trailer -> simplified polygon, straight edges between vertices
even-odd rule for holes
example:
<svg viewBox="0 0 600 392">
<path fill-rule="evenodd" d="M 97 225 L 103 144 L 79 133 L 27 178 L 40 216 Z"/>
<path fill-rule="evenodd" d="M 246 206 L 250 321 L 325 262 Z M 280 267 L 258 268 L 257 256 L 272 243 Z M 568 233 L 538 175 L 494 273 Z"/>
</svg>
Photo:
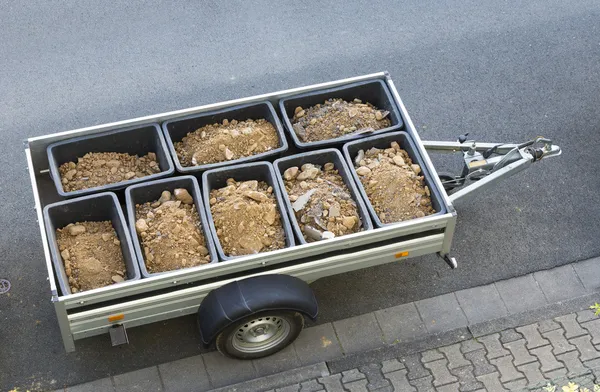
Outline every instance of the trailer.
<svg viewBox="0 0 600 392">
<path fill-rule="evenodd" d="M 308 284 L 319 278 L 429 254 L 437 254 L 452 268 L 457 268 L 457 260 L 450 255 L 457 219 L 454 202 L 493 186 L 499 181 L 526 169 L 535 162 L 560 155 L 561 149 L 548 139 L 538 137 L 520 144 L 476 142 L 463 135 L 453 142 L 422 141 L 417 132 L 389 74 L 382 72 L 372 74 L 127 120 L 30 138 L 24 144 L 47 270 L 51 296 L 66 352 L 75 351 L 75 341 L 96 335 L 110 333 L 113 345 L 128 343 L 126 329 L 184 315 L 196 314 L 202 342 L 206 345 L 215 344 L 224 355 L 240 358 L 256 358 L 272 354 L 292 342 L 299 334 L 304 324 L 304 317 L 316 318 L 318 311 L 317 301 Z M 404 131 L 410 135 L 429 172 L 433 174 L 435 186 L 441 190 L 445 213 L 401 222 L 332 239 L 299 245 L 266 253 L 239 257 L 225 262 L 213 263 L 192 271 L 177 270 L 142 279 L 72 294 L 63 294 L 58 287 L 43 216 L 44 206 L 64 199 L 57 192 L 49 173 L 47 147 L 55 142 L 153 122 L 157 123 L 242 104 L 269 101 L 276 107 L 278 100 L 294 95 L 371 80 L 381 80 L 389 89 L 404 124 Z M 457 174 L 437 173 L 427 152 L 462 153 L 464 164 L 462 172 Z"/>
</svg>

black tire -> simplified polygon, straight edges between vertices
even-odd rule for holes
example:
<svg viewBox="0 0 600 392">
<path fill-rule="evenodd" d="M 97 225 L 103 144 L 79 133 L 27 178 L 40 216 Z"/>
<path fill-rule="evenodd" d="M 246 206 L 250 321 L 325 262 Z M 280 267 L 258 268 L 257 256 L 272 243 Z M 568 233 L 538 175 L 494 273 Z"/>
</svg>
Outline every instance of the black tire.
<svg viewBox="0 0 600 392">
<path fill-rule="evenodd" d="M 228 357 L 240 359 L 253 359 L 268 356 L 277 352 L 289 345 L 297 338 L 304 326 L 304 319 L 303 315 L 297 312 L 289 311 L 264 311 L 235 322 L 223 330 L 216 338 L 216 347 L 219 352 Z M 266 326 L 265 332 L 257 336 L 260 338 L 267 335 L 270 331 L 274 333 L 273 337 L 262 342 L 254 343 L 247 340 L 258 337 L 251 335 L 258 330 L 260 333 L 262 326 Z M 285 330 L 285 333 L 278 331 Z M 274 335 L 279 333 L 283 335 Z"/>
</svg>

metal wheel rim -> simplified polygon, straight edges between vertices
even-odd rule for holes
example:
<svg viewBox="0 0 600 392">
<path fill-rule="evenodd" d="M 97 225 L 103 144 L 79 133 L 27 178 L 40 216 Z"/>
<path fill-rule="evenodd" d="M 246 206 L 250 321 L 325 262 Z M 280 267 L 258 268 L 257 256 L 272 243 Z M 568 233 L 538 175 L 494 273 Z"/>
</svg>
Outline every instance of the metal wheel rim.
<svg viewBox="0 0 600 392">
<path fill-rule="evenodd" d="M 255 353 L 265 351 L 277 346 L 289 336 L 292 327 L 287 319 L 276 316 L 266 316 L 257 318 L 239 326 L 232 337 L 232 346 L 237 350 L 244 353 Z"/>
</svg>

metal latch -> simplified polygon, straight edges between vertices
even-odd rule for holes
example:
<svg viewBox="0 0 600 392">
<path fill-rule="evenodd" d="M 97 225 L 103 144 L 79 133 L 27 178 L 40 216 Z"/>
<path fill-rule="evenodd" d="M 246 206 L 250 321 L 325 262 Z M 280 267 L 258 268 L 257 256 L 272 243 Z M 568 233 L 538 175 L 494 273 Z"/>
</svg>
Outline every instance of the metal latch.
<svg viewBox="0 0 600 392">
<path fill-rule="evenodd" d="M 115 325 L 109 329 L 110 339 L 111 337 L 111 343 L 113 347 L 116 346 L 120 345 L 127 344 L 129 343 L 128 338 L 126 331 L 125 326 L 121 324 L 117 325 Z"/>
</svg>

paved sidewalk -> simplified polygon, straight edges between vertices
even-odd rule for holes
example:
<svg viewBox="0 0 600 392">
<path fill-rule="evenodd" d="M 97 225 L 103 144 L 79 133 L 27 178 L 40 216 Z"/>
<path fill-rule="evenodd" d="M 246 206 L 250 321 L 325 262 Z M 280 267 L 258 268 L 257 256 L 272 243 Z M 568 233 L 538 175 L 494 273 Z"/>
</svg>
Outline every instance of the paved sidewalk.
<svg viewBox="0 0 600 392">
<path fill-rule="evenodd" d="M 261 391 L 278 388 L 283 391 L 313 390 L 342 391 L 435 391 L 516 390 L 563 378 L 583 378 L 587 383 L 599 376 L 600 358 L 600 318 L 594 318 L 588 307 L 595 302 L 600 302 L 600 257 L 487 285 L 459 291 L 305 329 L 294 343 L 277 354 L 254 361 L 231 360 L 216 352 L 212 352 L 64 389 L 69 392 L 92 391 L 205 391 L 220 387 L 222 391 Z"/>
</svg>

